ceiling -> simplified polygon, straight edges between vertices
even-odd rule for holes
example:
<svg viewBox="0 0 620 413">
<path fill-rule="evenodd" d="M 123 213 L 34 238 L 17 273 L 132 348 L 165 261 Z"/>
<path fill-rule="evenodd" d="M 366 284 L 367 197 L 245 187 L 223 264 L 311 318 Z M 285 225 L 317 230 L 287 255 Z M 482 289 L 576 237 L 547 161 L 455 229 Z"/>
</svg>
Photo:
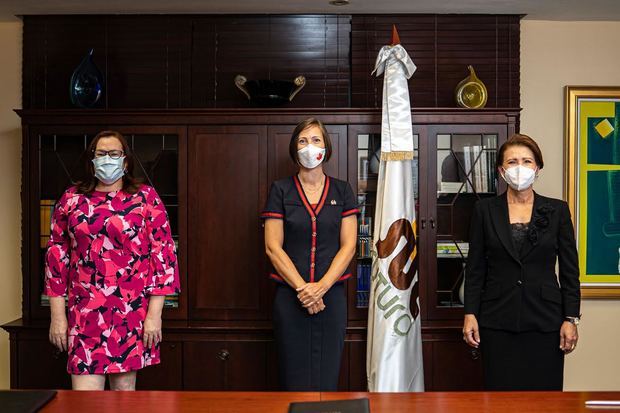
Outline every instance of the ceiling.
<svg viewBox="0 0 620 413">
<path fill-rule="evenodd" d="M 346 14 L 437 13 L 525 14 L 527 19 L 546 20 L 599 20 L 620 21 L 620 0 L 350 0 L 350 5 L 338 7 L 329 4 L 327 0 L 129 0 L 0 0 L 0 21 L 16 21 L 16 15 L 41 14 L 173 14 L 178 13 L 217 14 L 248 14 L 271 13 L 297 14 L 330 13 Z"/>
</svg>

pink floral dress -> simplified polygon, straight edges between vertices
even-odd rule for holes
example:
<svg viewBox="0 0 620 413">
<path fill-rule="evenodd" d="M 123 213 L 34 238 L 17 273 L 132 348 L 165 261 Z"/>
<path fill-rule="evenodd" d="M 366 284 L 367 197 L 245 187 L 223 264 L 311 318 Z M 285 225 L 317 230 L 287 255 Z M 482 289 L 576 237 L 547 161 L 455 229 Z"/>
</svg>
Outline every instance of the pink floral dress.
<svg viewBox="0 0 620 413">
<path fill-rule="evenodd" d="M 180 290 L 177 258 L 165 207 L 155 190 L 144 184 L 136 194 L 129 194 L 123 191 L 105 193 L 96 191 L 88 195 L 76 193 L 76 188 L 69 188 L 57 202 L 53 215 L 51 233 L 45 263 L 45 294 L 51 297 L 68 295 L 69 348 L 67 369 L 70 374 L 104 374 L 126 372 L 160 363 L 159 345 L 145 348 L 142 340 L 143 328 L 150 295 L 170 295 Z"/>
</svg>

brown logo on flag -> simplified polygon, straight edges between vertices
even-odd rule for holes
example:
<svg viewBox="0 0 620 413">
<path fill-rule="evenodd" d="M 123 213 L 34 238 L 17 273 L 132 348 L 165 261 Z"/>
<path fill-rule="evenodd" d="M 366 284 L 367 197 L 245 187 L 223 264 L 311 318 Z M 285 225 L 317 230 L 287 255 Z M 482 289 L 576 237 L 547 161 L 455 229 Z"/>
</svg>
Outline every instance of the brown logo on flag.
<svg viewBox="0 0 620 413">
<path fill-rule="evenodd" d="M 392 283 L 397 289 L 402 290 L 408 289 L 414 277 L 418 267 L 418 261 L 416 245 L 416 235 L 412 226 L 408 220 L 403 218 L 396 221 L 391 224 L 387 234 L 386 238 L 377 242 L 377 252 L 379 258 L 387 258 L 393 253 L 402 237 L 406 239 L 406 244 L 392 260 L 389 266 L 389 277 Z M 419 287 L 417 281 L 412 290 L 412 299 L 415 307 L 410 310 L 415 320 L 419 312 L 419 308 L 417 304 L 417 300 L 419 293 Z M 413 261 L 408 271 L 404 273 L 404 267 L 413 253 Z"/>
</svg>

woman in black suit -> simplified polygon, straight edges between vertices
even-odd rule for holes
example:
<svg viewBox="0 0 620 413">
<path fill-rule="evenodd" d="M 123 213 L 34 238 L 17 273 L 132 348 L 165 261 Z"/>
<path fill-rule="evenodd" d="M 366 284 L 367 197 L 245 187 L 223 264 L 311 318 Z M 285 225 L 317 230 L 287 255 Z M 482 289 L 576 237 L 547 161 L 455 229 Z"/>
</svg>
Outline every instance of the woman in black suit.
<svg viewBox="0 0 620 413">
<path fill-rule="evenodd" d="M 567 202 L 542 196 L 533 191 L 532 186 L 543 165 L 542 153 L 534 140 L 527 136 L 516 134 L 502 145 L 498 152 L 496 168 L 508 185 L 507 191 L 498 197 L 481 200 L 476 204 L 470 227 L 470 243 L 465 282 L 465 314 L 463 331 L 464 339 L 471 347 L 481 348 L 486 390 L 562 390 L 564 356 L 574 350 L 578 339 L 577 327 L 580 314 L 580 291 L 578 261 L 572 222 Z M 555 271 L 557 258 L 559 265 L 559 278 Z"/>
</svg>

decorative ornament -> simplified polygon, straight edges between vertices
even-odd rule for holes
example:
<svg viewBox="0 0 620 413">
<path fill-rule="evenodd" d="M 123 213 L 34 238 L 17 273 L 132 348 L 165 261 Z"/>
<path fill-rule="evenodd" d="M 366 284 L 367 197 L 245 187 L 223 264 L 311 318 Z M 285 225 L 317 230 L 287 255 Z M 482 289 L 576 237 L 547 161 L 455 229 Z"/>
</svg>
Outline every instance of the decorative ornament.
<svg viewBox="0 0 620 413">
<path fill-rule="evenodd" d="M 91 108 L 98 102 L 101 97 L 103 89 L 103 76 L 93 61 L 93 55 L 94 49 L 91 49 L 83 59 L 72 75 L 70 83 L 70 97 L 73 105 L 84 108 Z"/>
<path fill-rule="evenodd" d="M 250 102 L 258 106 L 275 106 L 284 104 L 290 102 L 303 88 L 306 84 L 306 78 L 302 75 L 298 76 L 292 81 L 263 79 L 265 80 L 248 80 L 244 75 L 237 75 L 234 80 L 235 86 L 245 94 Z"/>
<path fill-rule="evenodd" d="M 477 77 L 473 67 L 469 64 L 468 68 L 470 72 L 469 76 L 461 81 L 457 86 L 455 90 L 455 96 L 458 106 L 466 108 L 483 108 L 486 104 L 488 96 L 487 90 L 483 82 Z"/>
</svg>

